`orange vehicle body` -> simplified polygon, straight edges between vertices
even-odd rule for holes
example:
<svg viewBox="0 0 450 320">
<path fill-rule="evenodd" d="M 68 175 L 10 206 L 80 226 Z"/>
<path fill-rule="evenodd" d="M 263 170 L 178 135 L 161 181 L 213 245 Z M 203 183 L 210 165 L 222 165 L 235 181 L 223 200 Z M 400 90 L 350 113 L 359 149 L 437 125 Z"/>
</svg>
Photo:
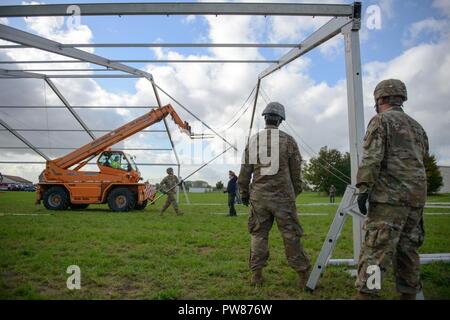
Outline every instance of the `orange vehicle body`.
<svg viewBox="0 0 450 320">
<path fill-rule="evenodd" d="M 77 208 L 84 208 L 90 204 L 97 204 L 108 203 L 111 209 L 118 211 L 127 211 L 131 209 L 145 207 L 148 200 L 152 201 L 156 192 L 155 188 L 148 183 L 141 183 L 142 177 L 135 164 L 133 159 L 122 151 L 111 151 L 110 147 L 140 131 L 162 120 L 170 114 L 176 124 L 190 135 L 190 128 L 187 122 L 183 122 L 170 104 L 163 107 L 155 109 L 132 121 L 102 136 L 64 156 L 53 160 L 47 161 L 45 170 L 41 173 L 36 193 L 36 203 L 40 204 L 44 199 L 44 205 L 49 209 L 61 210 L 68 207 Z M 132 203 L 127 205 L 124 210 L 120 210 L 120 198 L 110 200 L 113 189 L 117 193 L 118 187 L 129 198 Z M 100 171 L 85 171 L 79 170 L 98 155 L 97 164 Z M 115 168 L 111 165 L 113 156 L 121 161 Z M 108 201 L 113 201 L 112 207 Z M 56 190 L 52 195 L 52 190 Z"/>
</svg>

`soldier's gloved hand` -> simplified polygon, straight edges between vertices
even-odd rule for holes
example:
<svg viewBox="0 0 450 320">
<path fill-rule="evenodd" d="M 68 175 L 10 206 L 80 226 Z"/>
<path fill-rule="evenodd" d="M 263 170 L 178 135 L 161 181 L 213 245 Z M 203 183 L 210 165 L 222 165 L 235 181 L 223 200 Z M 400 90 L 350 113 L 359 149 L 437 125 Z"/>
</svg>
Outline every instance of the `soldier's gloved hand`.
<svg viewBox="0 0 450 320">
<path fill-rule="evenodd" d="M 184 180 L 181 180 L 177 185 L 177 186 L 181 186 L 184 182 Z"/>
<path fill-rule="evenodd" d="M 359 209 L 361 213 L 361 214 L 366 215 L 367 213 L 367 202 L 369 195 L 368 193 L 359 193 L 358 198 L 357 196 L 357 201 Z"/>
<path fill-rule="evenodd" d="M 249 198 L 245 197 L 242 197 L 241 200 L 243 205 L 248 206 L 249 206 Z"/>
</svg>

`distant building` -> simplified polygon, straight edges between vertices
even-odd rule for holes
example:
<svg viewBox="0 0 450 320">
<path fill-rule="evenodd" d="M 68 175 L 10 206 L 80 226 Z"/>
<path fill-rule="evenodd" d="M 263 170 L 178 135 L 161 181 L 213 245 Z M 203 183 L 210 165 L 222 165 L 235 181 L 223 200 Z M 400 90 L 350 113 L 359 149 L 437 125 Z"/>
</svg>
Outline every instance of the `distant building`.
<svg viewBox="0 0 450 320">
<path fill-rule="evenodd" d="M 443 186 L 439 189 L 439 193 L 450 193 L 450 166 L 439 166 L 439 169 L 443 178 Z"/>
<path fill-rule="evenodd" d="M 185 184 L 187 191 L 194 193 L 199 193 L 212 192 L 213 190 L 213 188 L 205 181 L 198 180 L 196 181 L 186 181 Z"/>
<path fill-rule="evenodd" d="M 0 180 L 0 190 L 10 190 L 14 187 L 19 186 L 24 187 L 28 186 L 32 186 L 33 184 L 32 182 L 25 179 L 17 176 L 7 175 L 1 175 Z"/>
<path fill-rule="evenodd" d="M 191 187 L 190 189 L 189 187 L 189 192 L 194 193 L 201 193 L 212 192 L 213 190 L 213 188 L 211 187 Z"/>
<path fill-rule="evenodd" d="M 2 183 L 10 183 L 26 185 L 33 185 L 33 183 L 32 182 L 25 179 L 17 176 L 7 175 L 2 175 L 3 178 Z"/>
</svg>

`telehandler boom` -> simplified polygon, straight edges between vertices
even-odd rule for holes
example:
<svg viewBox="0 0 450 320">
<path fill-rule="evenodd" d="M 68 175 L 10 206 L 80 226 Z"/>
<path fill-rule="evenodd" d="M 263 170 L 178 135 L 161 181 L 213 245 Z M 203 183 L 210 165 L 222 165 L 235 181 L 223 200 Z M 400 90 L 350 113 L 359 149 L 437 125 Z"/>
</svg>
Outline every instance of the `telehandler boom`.
<svg viewBox="0 0 450 320">
<path fill-rule="evenodd" d="M 171 115 L 175 123 L 191 137 L 191 129 L 189 124 L 181 119 L 170 104 L 163 107 L 155 109 L 132 121 L 102 136 L 64 156 L 46 162 L 46 168 L 39 177 L 39 182 L 36 192 L 36 204 L 43 202 L 45 207 L 50 210 L 81 209 L 87 208 L 89 204 L 99 204 L 108 203 L 110 209 L 114 211 L 127 211 L 135 209 L 141 210 L 145 208 L 149 199 L 153 199 L 155 195 L 155 189 L 148 182 L 142 183 L 142 177 L 132 157 L 122 151 L 111 151 L 110 147 Z M 87 163 L 98 155 L 97 164 L 100 171 L 80 171 Z"/>
</svg>

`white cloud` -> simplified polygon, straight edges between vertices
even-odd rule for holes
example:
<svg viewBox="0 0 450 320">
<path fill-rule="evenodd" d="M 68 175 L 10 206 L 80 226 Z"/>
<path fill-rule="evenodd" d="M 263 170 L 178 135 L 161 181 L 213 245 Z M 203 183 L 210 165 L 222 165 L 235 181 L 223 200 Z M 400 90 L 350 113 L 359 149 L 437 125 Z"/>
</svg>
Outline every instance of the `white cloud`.
<svg viewBox="0 0 450 320">
<path fill-rule="evenodd" d="M 428 19 L 421 20 L 410 25 L 407 31 L 403 42 L 406 46 L 410 46 L 414 44 L 420 36 L 427 36 L 427 42 L 432 41 L 432 40 L 437 41 L 443 34 L 448 33 L 450 29 L 450 25 L 448 20 L 431 18 L 426 18 Z"/>
<path fill-rule="evenodd" d="M 438 9 L 442 12 L 449 17 L 450 17 L 450 1 L 448 0 L 434 0 L 432 4 L 432 6 Z"/>
<path fill-rule="evenodd" d="M 435 44 L 422 44 L 407 50 L 399 56 L 387 62 L 375 62 L 367 64 L 364 68 L 365 72 L 366 104 L 368 111 L 373 103 L 371 91 L 379 80 L 393 77 L 401 79 L 407 84 L 409 98 L 405 105 L 405 111 L 411 115 L 422 124 L 428 133 L 430 140 L 431 152 L 436 154 L 439 162 L 446 164 L 450 163 L 450 143 L 448 137 L 448 130 L 450 115 L 448 104 L 450 100 L 450 93 L 448 89 L 448 83 L 450 83 L 450 76 L 447 71 L 450 70 L 450 40 L 448 36 Z"/>
</svg>

